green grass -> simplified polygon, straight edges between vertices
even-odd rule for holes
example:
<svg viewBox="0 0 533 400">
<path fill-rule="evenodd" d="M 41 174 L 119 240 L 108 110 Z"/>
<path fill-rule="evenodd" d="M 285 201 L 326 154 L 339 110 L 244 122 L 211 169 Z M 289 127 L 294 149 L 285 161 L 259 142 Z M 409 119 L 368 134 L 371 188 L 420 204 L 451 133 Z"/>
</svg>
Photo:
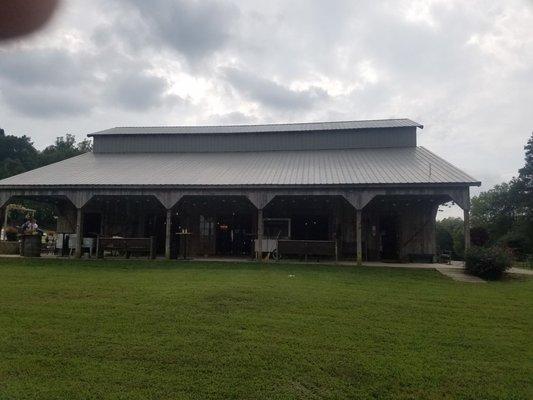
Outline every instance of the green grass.
<svg viewBox="0 0 533 400">
<path fill-rule="evenodd" d="M 533 399 L 533 280 L 524 278 L 481 284 L 458 283 L 430 270 L 363 268 L 317 265 L 275 265 L 125 261 L 0 260 L 0 399 L 268 399 Z"/>
</svg>

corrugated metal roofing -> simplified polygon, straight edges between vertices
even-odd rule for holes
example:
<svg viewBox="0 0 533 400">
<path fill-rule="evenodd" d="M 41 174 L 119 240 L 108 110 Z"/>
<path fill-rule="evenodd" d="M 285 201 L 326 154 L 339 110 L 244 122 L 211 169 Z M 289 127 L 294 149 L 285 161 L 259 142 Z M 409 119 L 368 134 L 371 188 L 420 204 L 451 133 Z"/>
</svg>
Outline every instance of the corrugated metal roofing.
<svg viewBox="0 0 533 400">
<path fill-rule="evenodd" d="M 476 180 L 423 147 L 400 148 L 350 149 L 344 150 L 289 151 L 253 152 L 203 153 L 96 154 L 89 153 L 5 179 L 0 181 L 0 187 L 10 185 L 36 185 L 40 186 L 73 185 L 139 185 L 186 185 L 205 186 L 222 185 L 226 186 L 273 185 L 333 185 L 390 184 L 453 183 L 478 184 Z"/>
<path fill-rule="evenodd" d="M 294 132 L 339 130 L 367 129 L 378 128 L 390 128 L 413 127 L 423 128 L 423 125 L 408 119 L 385 119 L 379 120 L 344 121 L 334 122 L 300 123 L 278 124 L 246 125 L 210 126 L 170 126 L 148 127 L 117 127 L 89 134 L 88 136 L 109 135 L 127 135 L 150 134 L 224 134 L 239 133 Z"/>
</svg>

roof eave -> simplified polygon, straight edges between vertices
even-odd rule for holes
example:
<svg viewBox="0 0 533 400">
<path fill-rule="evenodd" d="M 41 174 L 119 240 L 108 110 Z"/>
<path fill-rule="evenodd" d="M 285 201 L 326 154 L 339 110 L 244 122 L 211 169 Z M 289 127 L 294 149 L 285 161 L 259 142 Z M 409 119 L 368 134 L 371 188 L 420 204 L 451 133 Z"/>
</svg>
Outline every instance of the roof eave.
<svg viewBox="0 0 533 400">
<path fill-rule="evenodd" d="M 354 188 L 380 188 L 403 187 L 453 187 L 480 186 L 482 182 L 476 181 L 474 182 L 434 182 L 400 183 L 375 183 L 331 184 L 310 184 L 306 185 L 298 184 L 275 185 L 257 184 L 235 184 L 213 185 L 184 185 L 154 184 L 138 185 L 128 184 L 120 185 L 112 184 L 104 185 L 100 184 L 92 185 L 37 185 L 2 185 L 0 182 L 0 190 L 30 190 L 40 188 L 45 190 L 62 189 L 118 189 L 122 188 L 135 189 L 181 189 L 185 190 L 196 189 L 203 189 L 207 190 L 215 188 L 218 189 L 279 189 L 296 188 L 300 189 L 333 188 L 343 188 L 347 189 Z"/>
</svg>

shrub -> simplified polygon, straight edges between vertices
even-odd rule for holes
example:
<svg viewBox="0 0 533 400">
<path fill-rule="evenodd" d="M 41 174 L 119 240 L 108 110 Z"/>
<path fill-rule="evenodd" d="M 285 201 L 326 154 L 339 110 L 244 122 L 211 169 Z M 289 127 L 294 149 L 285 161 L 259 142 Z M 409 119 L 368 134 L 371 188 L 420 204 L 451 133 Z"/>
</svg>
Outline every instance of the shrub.
<svg viewBox="0 0 533 400">
<path fill-rule="evenodd" d="M 483 227 L 472 227 L 470 231 L 471 244 L 475 246 L 484 246 L 488 243 L 489 239 L 489 235 L 487 230 Z"/>
<path fill-rule="evenodd" d="M 465 267 L 466 273 L 489 279 L 499 279 L 503 274 L 511 265 L 511 258 L 508 252 L 500 248 L 496 247 L 488 248 L 473 246 L 466 252 L 465 263 Z"/>
<path fill-rule="evenodd" d="M 522 229 L 517 229 L 508 232 L 499 239 L 498 242 L 499 245 L 509 249 L 513 252 L 514 256 L 519 260 L 525 260 L 526 256 L 531 248 L 531 240 L 528 236 L 527 232 Z"/>
</svg>

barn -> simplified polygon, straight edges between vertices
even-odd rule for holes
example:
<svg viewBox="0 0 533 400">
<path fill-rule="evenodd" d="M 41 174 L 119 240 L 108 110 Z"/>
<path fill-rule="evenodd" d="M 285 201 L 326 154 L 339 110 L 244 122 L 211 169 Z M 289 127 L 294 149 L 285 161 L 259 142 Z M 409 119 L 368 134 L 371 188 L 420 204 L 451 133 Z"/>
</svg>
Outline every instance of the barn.
<svg viewBox="0 0 533 400">
<path fill-rule="evenodd" d="M 481 185 L 478 181 L 417 143 L 417 131 L 424 126 L 408 119 L 227 126 L 119 127 L 89 134 L 93 139 L 93 151 L 85 154 L 8 178 L 0 181 L 0 208 L 25 197 L 55 205 L 58 218 L 57 230 L 74 238 L 75 255 L 81 258 L 86 238 L 93 238 L 102 245 L 113 245 L 113 240 L 151 238 L 155 253 L 168 258 L 187 257 L 254 257 L 260 261 L 268 257 L 315 257 L 340 259 L 398 261 L 430 260 L 436 255 L 435 224 L 438 206 L 451 200 L 463 209 L 467 234 L 470 203 L 469 186 Z M 465 238 L 467 248 L 469 234 Z"/>
</svg>

